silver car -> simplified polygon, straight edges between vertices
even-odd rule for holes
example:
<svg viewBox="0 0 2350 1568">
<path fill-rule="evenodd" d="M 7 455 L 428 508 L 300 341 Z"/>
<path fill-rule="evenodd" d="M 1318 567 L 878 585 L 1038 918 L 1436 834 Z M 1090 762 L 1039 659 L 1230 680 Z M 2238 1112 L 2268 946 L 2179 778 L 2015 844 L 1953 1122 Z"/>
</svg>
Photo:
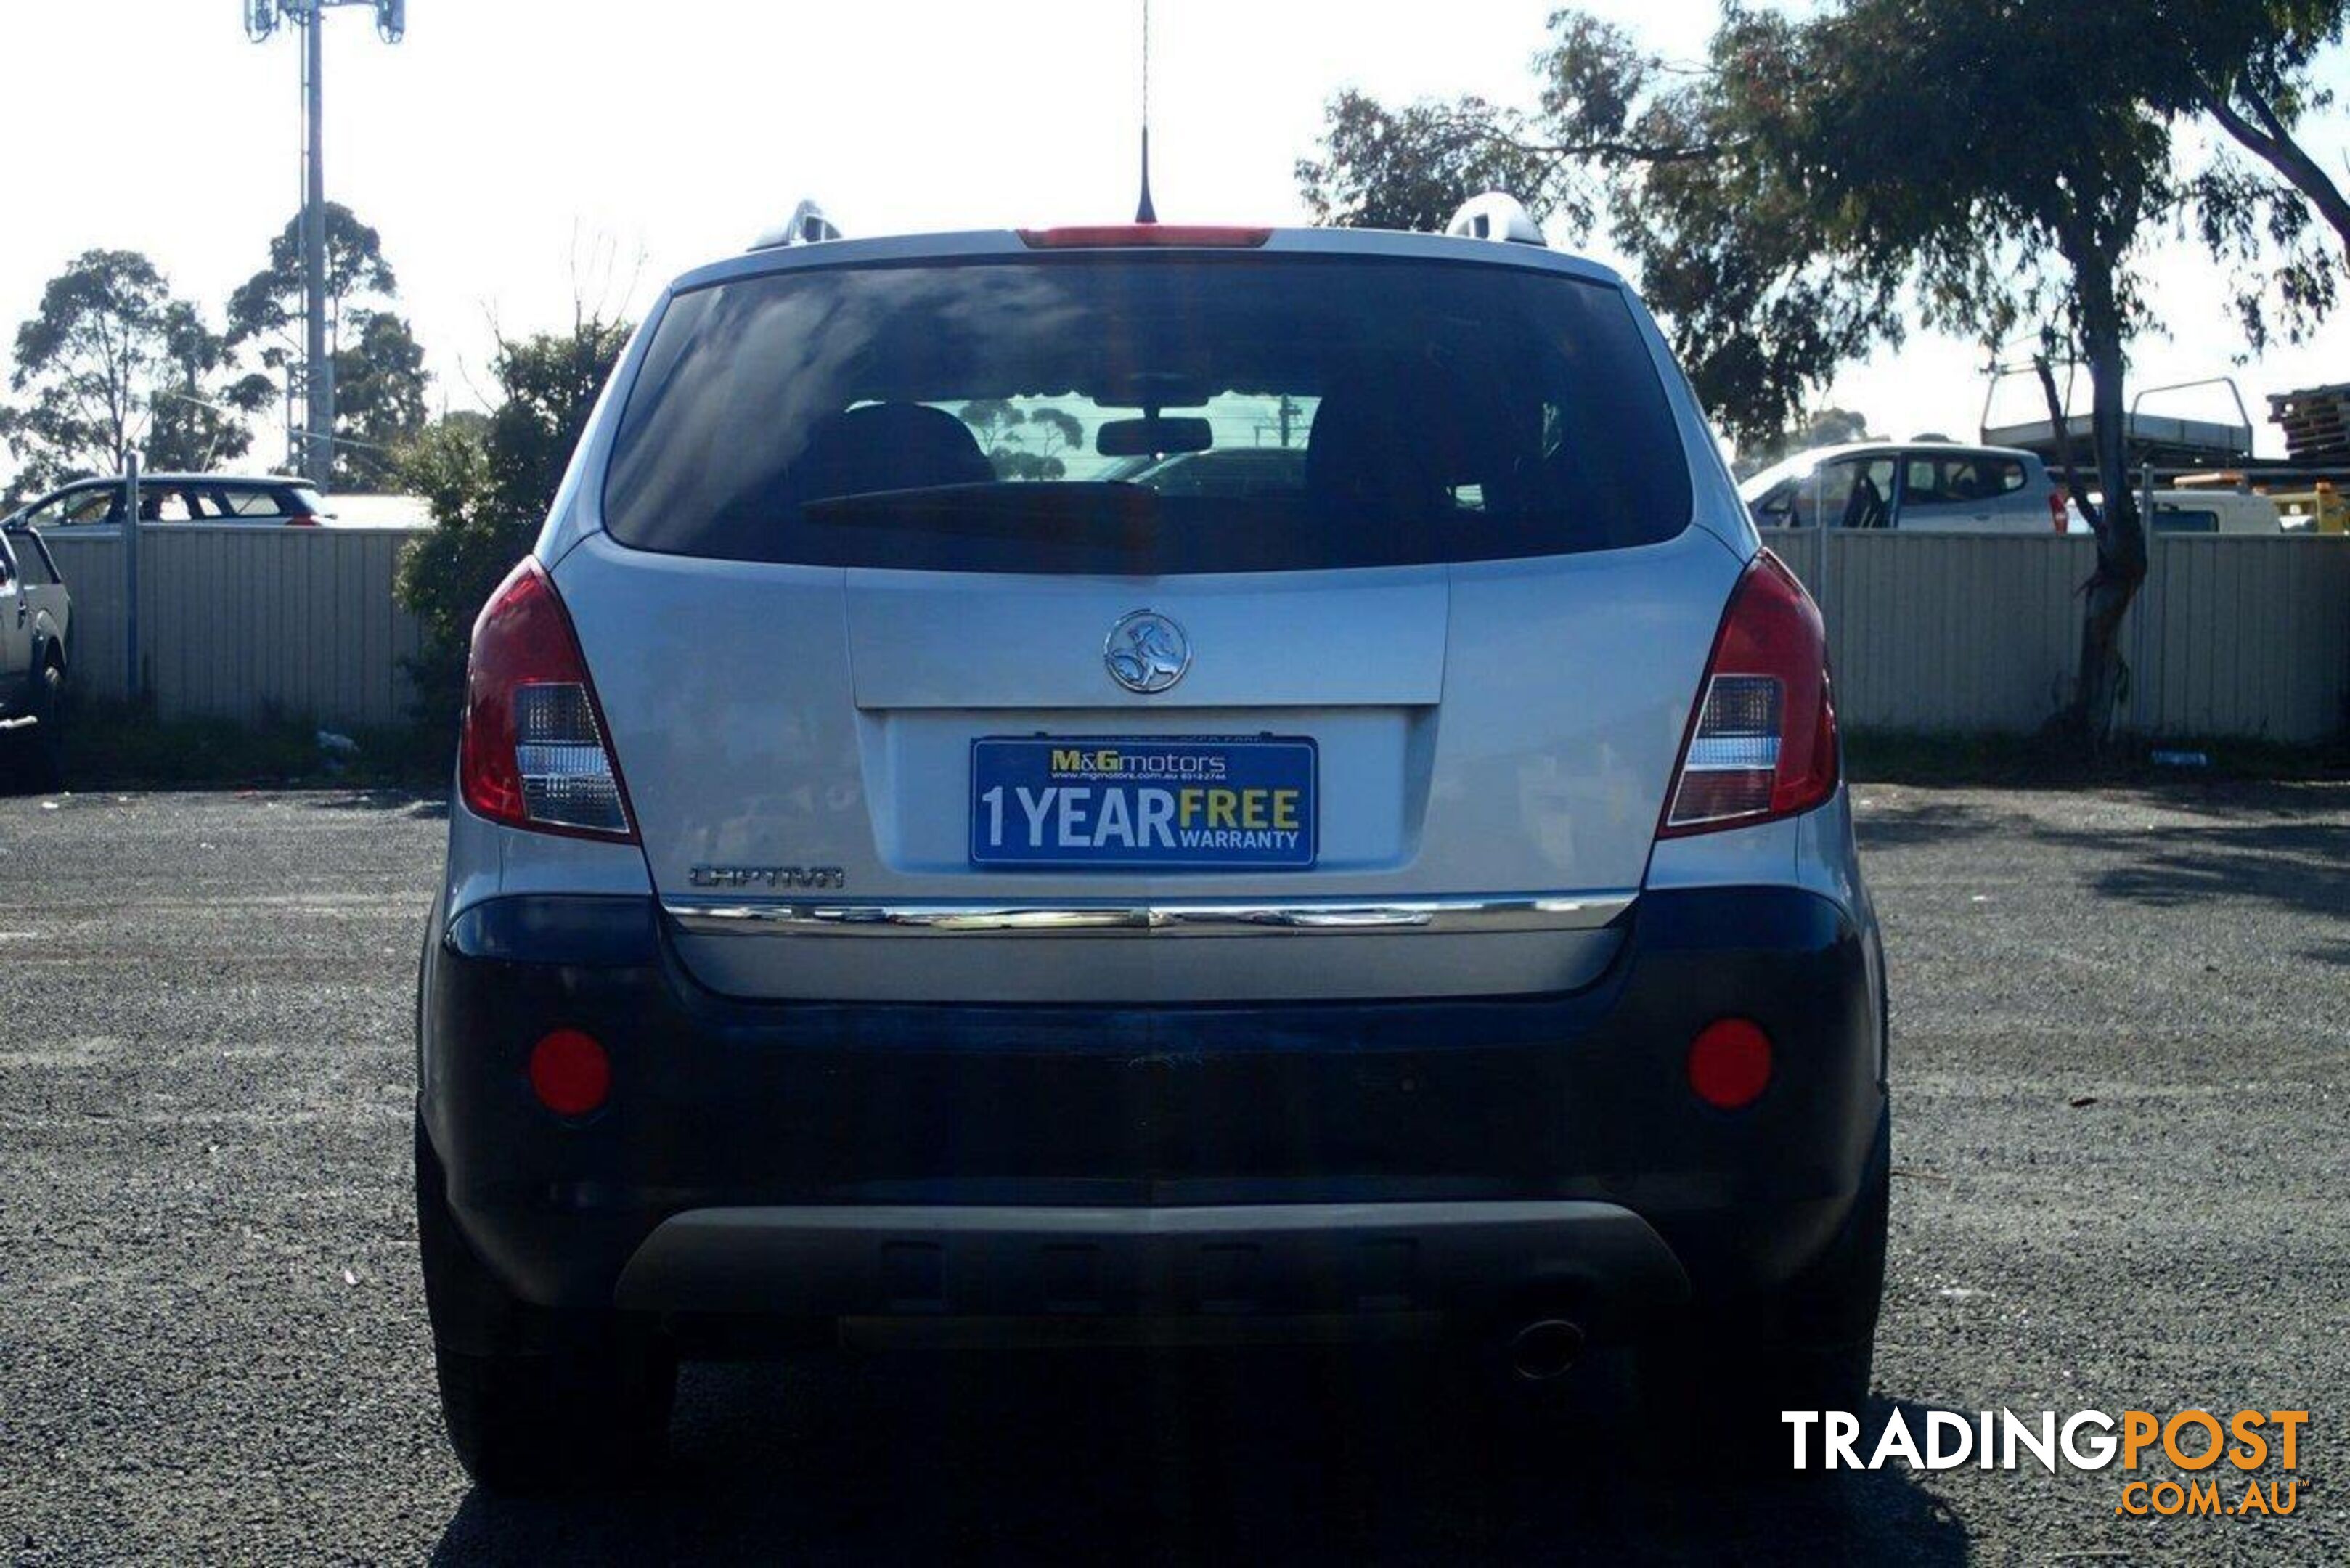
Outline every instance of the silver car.
<svg viewBox="0 0 2350 1568">
<path fill-rule="evenodd" d="M 141 479 L 140 510 L 142 523 L 152 525 L 197 523 L 213 526 L 276 527 L 319 525 L 328 512 L 319 493 L 305 481 L 286 477 L 166 472 L 150 474 Z M 125 481 L 116 477 L 97 477 L 77 481 L 37 498 L 10 516 L 7 522 L 47 530 L 119 529 L 124 516 Z"/>
<path fill-rule="evenodd" d="M 2065 533 L 2069 515 L 2063 487 L 2053 479 L 2040 456 L 2025 450 L 1918 441 L 1851 443 L 1805 451 L 1749 478 L 1739 488 L 1757 524 L 1764 528 L 1830 526 L 1848 528 L 1981 533 Z"/>
<path fill-rule="evenodd" d="M 1781 1408 L 1855 1408 L 1866 1392 L 1883 1259 L 1888 1142 L 1881 956 L 1854 847 L 1819 615 L 1758 537 L 1651 317 L 1607 269 L 1534 244 L 1430 235 L 1144 226 L 795 243 L 718 262 L 673 284 L 616 370 L 544 527 L 475 626 L 445 881 L 422 952 L 417 1169 L 423 1262 L 449 1433 L 472 1474 L 493 1487 L 573 1484 L 647 1460 L 661 1439 L 677 1359 L 772 1339 L 1217 1342 L 1423 1331 L 1475 1352 L 1506 1383 L 1555 1379 L 1587 1341 L 1635 1342 L 1651 1408 L 1774 1431 Z M 1274 444 L 1295 451 L 1244 487 L 1137 483 L 1135 461 Z"/>
</svg>

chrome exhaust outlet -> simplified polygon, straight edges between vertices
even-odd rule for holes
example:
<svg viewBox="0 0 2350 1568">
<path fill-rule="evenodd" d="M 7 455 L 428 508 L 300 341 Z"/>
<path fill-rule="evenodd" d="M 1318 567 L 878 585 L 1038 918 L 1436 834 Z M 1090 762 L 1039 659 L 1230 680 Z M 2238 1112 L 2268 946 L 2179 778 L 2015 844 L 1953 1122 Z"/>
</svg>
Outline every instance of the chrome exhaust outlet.
<svg viewBox="0 0 2350 1568">
<path fill-rule="evenodd" d="M 1550 1381 L 1565 1374 L 1572 1367 L 1584 1347 L 1586 1337 L 1583 1330 L 1575 1323 L 1558 1319 L 1535 1320 L 1520 1330 L 1511 1341 L 1509 1357 L 1512 1367 L 1520 1378 L 1532 1382 Z"/>
</svg>

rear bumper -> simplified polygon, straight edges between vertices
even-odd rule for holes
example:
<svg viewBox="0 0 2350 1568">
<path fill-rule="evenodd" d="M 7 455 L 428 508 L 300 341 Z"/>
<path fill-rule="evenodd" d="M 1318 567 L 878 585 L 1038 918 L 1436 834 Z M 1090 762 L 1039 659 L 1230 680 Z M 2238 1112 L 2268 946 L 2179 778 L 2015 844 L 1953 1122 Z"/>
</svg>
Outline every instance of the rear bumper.
<svg viewBox="0 0 2350 1568">
<path fill-rule="evenodd" d="M 543 897 L 498 899 L 466 911 L 428 943 L 420 999 L 420 1107 L 462 1232 L 494 1273 L 522 1299 L 546 1305 L 782 1316 L 1479 1313 L 1533 1293 L 1572 1293 L 1590 1324 L 1690 1299 L 1731 1301 L 1790 1279 L 1823 1252 L 1852 1210 L 1886 1106 L 1875 940 L 1831 900 L 1795 888 L 1650 891 L 1623 918 L 1623 947 L 1604 976 L 1574 994 L 1524 998 L 1154 1008 L 754 1003 L 715 996 L 687 975 L 649 899 Z M 1743 1112 L 1714 1112 L 1688 1091 L 1684 1056 L 1697 1029 L 1731 1012 L 1761 1022 L 1775 1045 L 1772 1087 Z M 610 1102 L 585 1123 L 560 1122 L 532 1098 L 523 1066 L 532 1042 L 556 1025 L 588 1029 L 613 1055 Z"/>
</svg>

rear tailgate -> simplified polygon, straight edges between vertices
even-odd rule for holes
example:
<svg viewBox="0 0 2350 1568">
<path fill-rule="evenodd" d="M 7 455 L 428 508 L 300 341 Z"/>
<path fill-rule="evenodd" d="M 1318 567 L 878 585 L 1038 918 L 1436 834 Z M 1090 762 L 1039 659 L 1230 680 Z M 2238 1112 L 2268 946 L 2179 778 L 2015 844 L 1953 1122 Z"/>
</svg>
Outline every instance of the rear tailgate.
<svg viewBox="0 0 2350 1568">
<path fill-rule="evenodd" d="M 653 877 L 693 972 L 733 995 L 957 1001 L 1196 1001 L 1558 992 L 1588 982 L 1617 948 L 1616 919 L 1639 884 L 1707 651 L 1741 563 L 1692 514 L 1690 462 L 1642 323 L 1618 286 L 1513 247 L 1461 245 L 1437 255 L 1063 253 L 784 269 L 694 288 L 666 306 L 625 402 L 601 494 L 604 522 L 555 566 L 598 688 Z"/>
<path fill-rule="evenodd" d="M 600 693 L 657 888 L 678 909 L 790 906 L 1143 908 L 1592 897 L 1595 924 L 1640 879 L 1711 633 L 1740 566 L 1711 536 L 1695 530 L 1660 546 L 1543 560 L 1357 572 L 1124 581 L 1050 577 L 971 582 L 951 576 L 704 562 L 631 553 L 598 537 L 567 556 L 557 574 Z M 758 920 L 682 934 L 680 950 L 704 981 L 733 994 L 992 1000 L 1502 993 L 1571 988 L 1604 964 L 1614 940 L 1563 917 L 1548 930 L 1322 932 L 1307 953 L 1263 935 L 962 933 L 904 951 L 910 929 L 806 929 Z M 1311 742 L 1316 761 L 1312 866 L 1234 868 L 975 864 L 973 742 L 1004 736 L 1101 744 L 1140 738 L 1276 737 Z M 1194 662 L 1173 690 L 1147 697 L 1122 690 L 1106 670 L 1102 643 L 1119 618 L 1147 606 L 1185 628 Z"/>
</svg>

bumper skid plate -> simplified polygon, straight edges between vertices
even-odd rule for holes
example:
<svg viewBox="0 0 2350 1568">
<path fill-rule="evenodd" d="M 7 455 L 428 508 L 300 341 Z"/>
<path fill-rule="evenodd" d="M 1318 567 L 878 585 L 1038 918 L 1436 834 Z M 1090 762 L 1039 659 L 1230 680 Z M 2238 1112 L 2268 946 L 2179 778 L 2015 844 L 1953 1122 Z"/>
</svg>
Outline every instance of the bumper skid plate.
<svg viewBox="0 0 2350 1568">
<path fill-rule="evenodd" d="M 617 1283 L 616 1303 L 629 1311 L 816 1316 L 1157 1316 L 1479 1312 L 1534 1295 L 1575 1301 L 1595 1316 L 1672 1305 L 1687 1298 L 1690 1284 L 1667 1245 L 1642 1219 L 1617 1206 L 1586 1200 L 1252 1205 L 1172 1208 L 822 1206 L 701 1209 L 670 1217 L 639 1246 Z"/>
</svg>

